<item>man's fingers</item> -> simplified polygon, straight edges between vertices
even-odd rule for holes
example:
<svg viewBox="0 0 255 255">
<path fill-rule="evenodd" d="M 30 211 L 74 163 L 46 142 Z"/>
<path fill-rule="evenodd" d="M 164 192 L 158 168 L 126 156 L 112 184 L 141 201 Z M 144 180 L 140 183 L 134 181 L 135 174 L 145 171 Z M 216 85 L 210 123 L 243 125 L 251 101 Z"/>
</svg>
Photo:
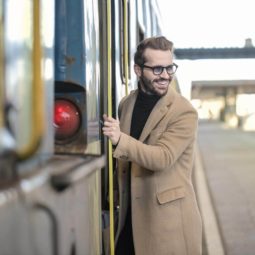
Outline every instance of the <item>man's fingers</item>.
<svg viewBox="0 0 255 255">
<path fill-rule="evenodd" d="M 104 125 L 107 126 L 114 126 L 112 125 L 116 126 L 119 126 L 119 121 L 111 117 L 109 117 L 105 114 L 103 115 L 104 121 Z"/>
</svg>

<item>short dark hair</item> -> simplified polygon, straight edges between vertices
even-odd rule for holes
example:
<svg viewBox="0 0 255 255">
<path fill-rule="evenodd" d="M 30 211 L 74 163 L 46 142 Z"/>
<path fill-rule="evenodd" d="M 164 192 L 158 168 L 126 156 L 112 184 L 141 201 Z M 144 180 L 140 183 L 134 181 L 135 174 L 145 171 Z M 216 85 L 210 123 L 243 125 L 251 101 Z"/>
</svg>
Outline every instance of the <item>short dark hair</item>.
<svg viewBox="0 0 255 255">
<path fill-rule="evenodd" d="M 147 38 L 140 42 L 137 47 L 137 50 L 134 56 L 134 61 L 136 65 L 142 66 L 146 61 L 145 57 L 144 56 L 144 51 L 148 48 L 159 50 L 163 50 L 165 51 L 170 50 L 172 53 L 173 49 L 173 43 L 165 38 L 164 36 L 160 36 L 156 37 L 153 37 Z"/>
</svg>

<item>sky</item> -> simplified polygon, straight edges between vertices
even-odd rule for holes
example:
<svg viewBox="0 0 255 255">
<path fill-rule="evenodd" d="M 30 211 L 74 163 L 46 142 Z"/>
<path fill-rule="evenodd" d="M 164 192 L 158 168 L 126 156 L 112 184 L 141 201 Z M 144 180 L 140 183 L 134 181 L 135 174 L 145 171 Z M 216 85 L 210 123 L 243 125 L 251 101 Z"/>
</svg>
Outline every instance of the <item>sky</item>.
<svg viewBox="0 0 255 255">
<path fill-rule="evenodd" d="M 255 47 L 255 23 L 254 0 L 158 0 L 160 10 L 162 17 L 163 33 L 166 37 L 174 42 L 174 48 L 194 48 L 233 47 L 244 47 L 246 38 L 251 38 Z M 190 96 L 191 82 L 194 80 L 228 80 L 255 79 L 255 59 L 228 59 L 223 60 L 174 60 L 179 66 L 176 74 L 183 94 L 189 98 Z"/>
<path fill-rule="evenodd" d="M 252 38 L 254 44 L 255 42 L 255 25 L 254 4 L 254 0 L 158 0 L 159 5 L 162 16 L 164 31 L 170 40 L 174 42 L 176 48 L 197 47 L 243 47 L 246 38 Z"/>
</svg>

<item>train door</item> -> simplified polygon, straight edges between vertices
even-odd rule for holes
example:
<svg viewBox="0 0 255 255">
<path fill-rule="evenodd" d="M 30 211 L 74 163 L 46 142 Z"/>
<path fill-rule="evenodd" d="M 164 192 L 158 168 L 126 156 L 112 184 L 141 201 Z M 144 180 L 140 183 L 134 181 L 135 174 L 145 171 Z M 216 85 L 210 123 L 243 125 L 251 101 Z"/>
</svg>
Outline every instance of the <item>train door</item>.
<svg viewBox="0 0 255 255">
<path fill-rule="evenodd" d="M 121 99 L 137 86 L 136 77 L 133 71 L 133 55 L 136 49 L 136 44 L 138 40 L 137 17 L 137 1 L 133 0 L 130 1 L 126 0 L 108 0 L 110 1 L 105 1 L 100 5 L 101 29 L 100 36 L 101 51 L 102 55 L 101 62 L 101 75 L 103 78 L 101 82 L 103 104 L 102 105 L 102 112 L 107 113 L 115 118 L 118 118 L 118 106 Z M 103 214 L 103 223 L 106 253 L 110 240 L 111 246 L 111 254 L 113 254 L 114 247 L 113 238 L 113 232 L 116 231 L 118 222 L 118 204 L 114 203 L 113 208 L 111 208 L 111 190 L 114 194 L 114 198 L 117 198 L 118 194 L 118 189 L 116 180 L 115 165 L 114 159 L 112 159 L 111 148 L 109 148 L 105 140 L 103 149 L 107 157 L 107 166 L 103 172 L 102 181 L 103 179 L 102 186 L 103 202 L 102 207 L 104 211 Z M 111 172 L 114 175 L 113 186 L 111 186 Z M 111 218 L 111 210 L 114 211 L 114 219 Z M 109 111 L 109 103 L 111 106 Z"/>
</svg>

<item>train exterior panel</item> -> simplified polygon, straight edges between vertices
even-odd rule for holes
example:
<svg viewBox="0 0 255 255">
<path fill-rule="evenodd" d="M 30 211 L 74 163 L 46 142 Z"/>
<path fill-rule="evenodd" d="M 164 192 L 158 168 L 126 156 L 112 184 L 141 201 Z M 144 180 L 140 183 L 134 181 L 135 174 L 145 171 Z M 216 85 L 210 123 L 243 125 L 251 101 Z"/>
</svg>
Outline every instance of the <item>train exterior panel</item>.
<svg viewBox="0 0 255 255">
<path fill-rule="evenodd" d="M 109 188 L 109 173 L 111 169 L 108 141 L 102 135 L 100 120 L 104 112 L 116 117 L 118 104 L 122 97 L 138 85 L 133 69 L 133 56 L 138 42 L 146 37 L 161 34 L 160 14 L 156 0 L 78 0 L 74 1 L 64 0 L 7 0 L 0 2 L 0 140 L 0 255 L 28 255 L 43 254 L 48 255 L 107 254 L 109 250 Z"/>
</svg>

